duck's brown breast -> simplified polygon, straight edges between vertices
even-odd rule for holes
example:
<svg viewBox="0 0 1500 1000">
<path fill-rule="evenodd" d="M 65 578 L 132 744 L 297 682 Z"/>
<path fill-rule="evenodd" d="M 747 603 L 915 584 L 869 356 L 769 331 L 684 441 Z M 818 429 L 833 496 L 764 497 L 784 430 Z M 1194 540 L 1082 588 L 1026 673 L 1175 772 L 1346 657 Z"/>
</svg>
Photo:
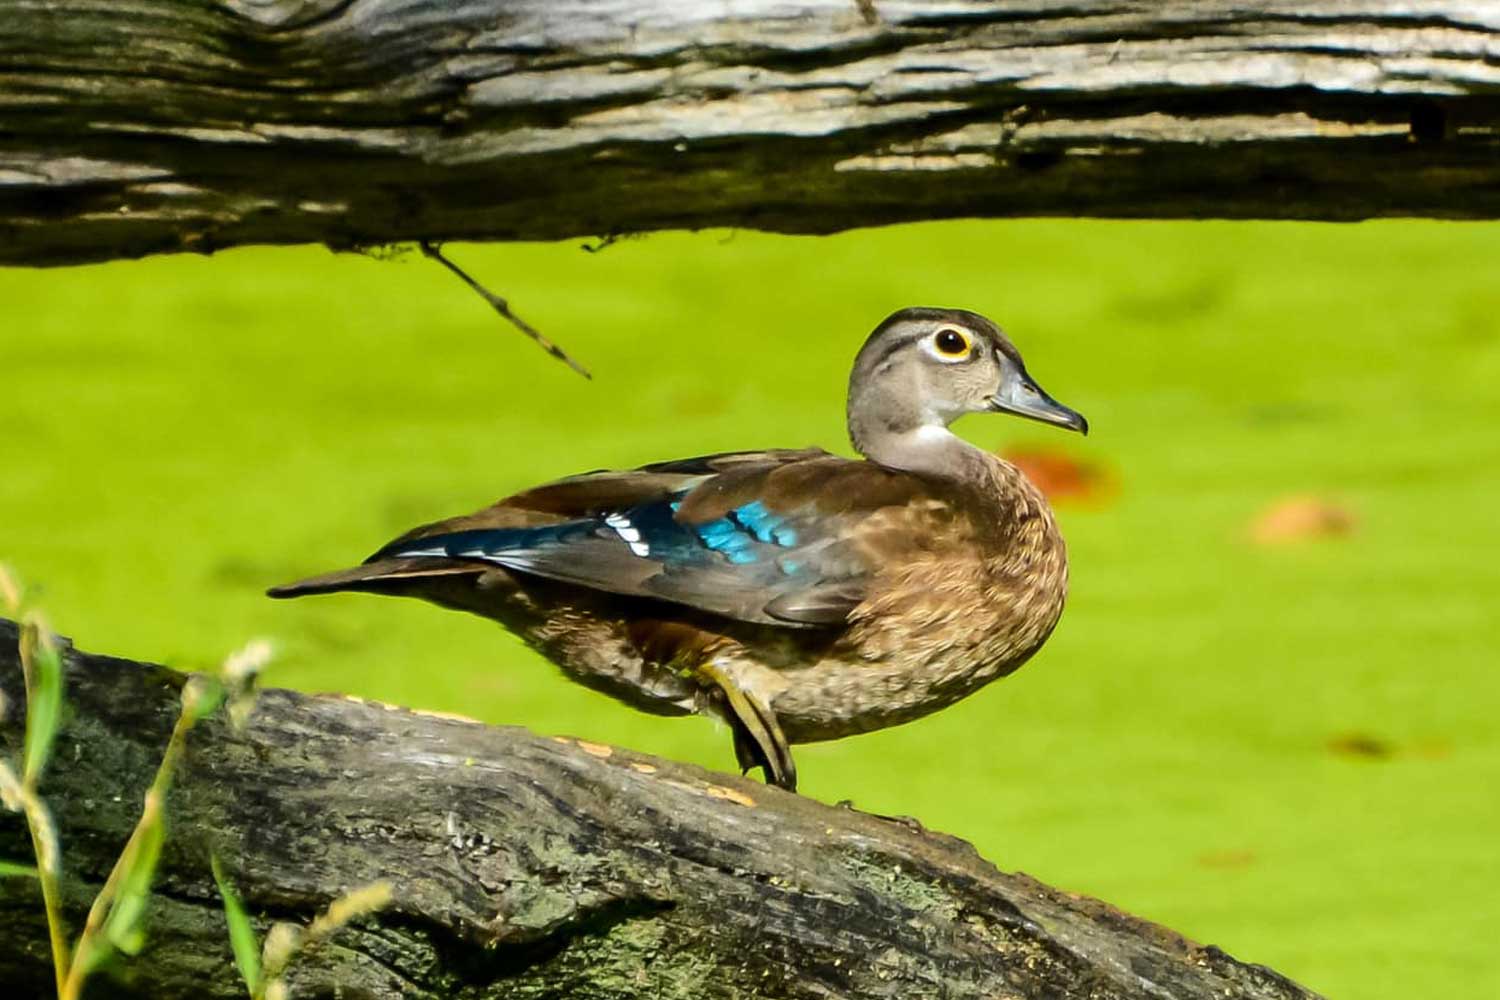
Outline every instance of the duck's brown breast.
<svg viewBox="0 0 1500 1000">
<path fill-rule="evenodd" d="M 991 681 L 1015 671 L 1042 646 L 1058 622 L 1067 593 L 1067 567 L 1065 545 L 1046 501 L 1014 467 L 1004 466 L 992 497 L 969 507 L 960 545 L 935 545 L 918 557 L 883 571 L 868 599 L 852 613 L 850 626 L 824 655 L 803 667 L 786 670 L 773 705 L 790 739 L 797 742 L 832 738 L 906 722 L 949 705 Z"/>
</svg>

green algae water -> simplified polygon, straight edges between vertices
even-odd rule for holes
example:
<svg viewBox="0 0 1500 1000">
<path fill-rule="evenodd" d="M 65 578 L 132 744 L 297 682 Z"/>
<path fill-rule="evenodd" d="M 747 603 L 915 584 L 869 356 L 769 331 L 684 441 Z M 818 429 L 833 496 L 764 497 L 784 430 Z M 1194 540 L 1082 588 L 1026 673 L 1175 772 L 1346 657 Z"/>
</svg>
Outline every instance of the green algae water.
<svg viewBox="0 0 1500 1000">
<path fill-rule="evenodd" d="M 1041 384 L 1091 420 L 1088 440 L 1008 418 L 969 417 L 957 429 L 983 447 L 1053 452 L 1101 472 L 1110 488 L 1058 511 L 1073 563 L 1071 602 L 1052 641 L 1018 674 L 933 717 L 901 728 L 796 750 L 804 792 L 968 837 L 997 865 L 1097 896 L 1341 998 L 1500 994 L 1500 953 L 1485 930 L 1500 921 L 1500 242 L 1500 227 L 1414 222 L 1338 225 L 1198 223 L 1012 222 L 927 224 L 814 239 L 719 233 L 627 239 L 590 255 L 577 244 L 448 248 L 451 255 L 595 372 L 590 383 L 536 349 L 436 264 L 413 254 L 385 262 L 313 249 L 261 249 L 53 271 L 0 270 L 0 557 L 35 586 L 55 626 L 87 649 L 201 669 L 255 635 L 278 642 L 268 684 L 359 695 L 612 743 L 731 770 L 730 735 L 711 721 L 648 718 L 574 685 L 494 624 L 421 604 L 354 594 L 277 604 L 261 596 L 265 586 L 358 561 L 400 531 L 564 474 L 723 450 L 816 444 L 844 451 L 843 394 L 851 357 L 879 319 L 902 305 L 965 306 L 995 318 L 1012 334 Z M 1252 527 L 1272 509 L 1301 497 L 1338 512 L 1335 529 L 1269 542 Z"/>
</svg>

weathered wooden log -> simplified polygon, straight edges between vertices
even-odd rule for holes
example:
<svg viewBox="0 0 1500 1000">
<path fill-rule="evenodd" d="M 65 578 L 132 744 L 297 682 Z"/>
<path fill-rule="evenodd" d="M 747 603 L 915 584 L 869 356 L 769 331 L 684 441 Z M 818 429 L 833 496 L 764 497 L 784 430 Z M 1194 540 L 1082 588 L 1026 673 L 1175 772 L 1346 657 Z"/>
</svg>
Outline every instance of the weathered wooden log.
<svg viewBox="0 0 1500 1000">
<path fill-rule="evenodd" d="M 1278 975 L 1096 902 L 998 871 L 960 840 L 728 776 L 574 739 L 551 738 L 351 699 L 267 690 L 243 732 L 215 719 L 194 730 L 169 802 L 169 829 L 145 951 L 94 994 L 160 998 L 241 996 L 208 859 L 215 851 L 265 930 L 272 919 L 304 921 L 338 894 L 377 878 L 394 884 L 394 906 L 346 931 L 295 967 L 292 996 L 390 997 L 767 998 L 1139 998 L 1292 1000 L 1313 995 Z M 161 667 L 69 651 L 66 658 L 69 716 L 42 788 L 61 829 L 71 913 L 76 921 L 124 843 L 176 716 L 182 676 Z M 0 985 L 8 996 L 43 996 L 50 982 L 45 925 L 34 881 L 0 878 Z M 0 724 L 0 748 L 13 757 L 21 744 L 23 697 L 14 626 L 0 620 L 0 688 L 10 708 Z M 0 857 L 28 857 L 29 843 L 17 814 L 0 814 Z"/>
<path fill-rule="evenodd" d="M 374 244 L 421 239 L 520 240 L 721 226 L 804 233 L 942 217 L 1046 215 L 1351 219 L 1375 216 L 1500 217 L 1500 7 L 1491 0 L 1277 0 L 1245 5 L 1213 0 L 745 0 L 736 4 L 650 0 L 0 0 L 0 264 L 60 264 L 252 243 Z"/>
</svg>

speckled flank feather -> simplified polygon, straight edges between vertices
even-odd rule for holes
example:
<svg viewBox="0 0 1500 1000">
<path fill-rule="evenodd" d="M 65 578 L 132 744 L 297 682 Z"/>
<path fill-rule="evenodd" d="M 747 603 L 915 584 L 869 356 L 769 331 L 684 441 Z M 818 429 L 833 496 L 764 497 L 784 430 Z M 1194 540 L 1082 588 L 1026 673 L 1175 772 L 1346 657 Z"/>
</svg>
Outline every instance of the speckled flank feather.
<svg viewBox="0 0 1500 1000">
<path fill-rule="evenodd" d="M 860 354 L 851 383 L 850 426 L 856 445 L 872 460 L 850 460 L 815 449 L 730 453 L 575 476 L 530 489 L 473 514 L 419 527 L 380 549 L 366 564 L 273 590 L 274 597 L 352 589 L 417 597 L 496 619 L 556 663 L 574 680 L 659 715 L 711 710 L 729 717 L 742 766 L 762 765 L 771 779 L 793 788 L 796 774 L 784 744 L 835 738 L 904 722 L 941 708 L 1020 666 L 1042 645 L 1058 621 L 1067 590 L 1064 545 L 1044 499 L 1016 468 L 949 435 L 945 423 L 964 411 L 1003 409 L 1083 430 L 1082 419 L 1034 387 L 1010 343 L 984 318 L 958 311 L 908 310 L 879 327 Z"/>
</svg>

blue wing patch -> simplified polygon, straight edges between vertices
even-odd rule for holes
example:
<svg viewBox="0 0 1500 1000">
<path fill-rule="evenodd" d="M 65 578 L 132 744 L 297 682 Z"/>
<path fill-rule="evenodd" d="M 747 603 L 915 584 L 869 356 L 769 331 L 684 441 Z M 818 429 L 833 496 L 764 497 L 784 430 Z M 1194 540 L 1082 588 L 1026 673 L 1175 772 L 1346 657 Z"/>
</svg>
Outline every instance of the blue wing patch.
<svg viewBox="0 0 1500 1000">
<path fill-rule="evenodd" d="M 785 516 L 773 513 L 761 501 L 754 501 L 731 511 L 729 516 L 692 527 L 703 546 L 724 556 L 733 564 L 746 564 L 755 562 L 761 557 L 754 543 L 784 547 L 796 546 L 798 533 L 786 523 Z M 795 573 L 795 568 L 788 569 L 786 564 L 780 564 L 784 572 Z M 673 504 L 671 509 L 676 510 L 681 504 Z"/>
<path fill-rule="evenodd" d="M 770 555 L 765 546 L 788 548 L 796 546 L 799 535 L 784 516 L 773 512 L 758 500 L 732 510 L 728 516 L 699 525 L 683 525 L 674 520 L 681 501 L 648 503 L 604 515 L 535 528 L 481 529 L 415 539 L 397 548 L 378 553 L 383 556 L 445 556 L 453 558 L 487 559 L 523 569 L 529 560 L 525 554 L 575 544 L 586 539 L 615 536 L 634 556 L 671 566 L 702 562 L 708 552 L 716 553 L 734 565 L 753 564 Z M 802 561 L 780 557 L 775 567 L 788 577 L 802 571 Z"/>
<path fill-rule="evenodd" d="M 882 555 L 861 544 L 863 520 L 870 511 L 910 501 L 907 494 L 924 495 L 897 475 L 815 451 L 729 454 L 664 463 L 632 471 L 589 473 L 542 485 L 476 514 L 431 526 L 388 544 L 369 559 L 442 558 L 500 566 L 526 576 L 571 584 L 608 594 L 664 601 L 749 623 L 806 628 L 841 626 L 864 598 Z M 780 468 L 805 464 L 805 471 L 773 490 L 771 478 Z M 850 484 L 874 483 L 874 494 L 840 497 L 847 472 Z M 685 505 L 695 510 L 693 521 L 677 520 Z M 549 517 L 566 518 L 546 525 L 534 522 Z M 775 506 L 750 497 L 775 497 Z M 627 605 L 621 615 L 639 610 Z M 701 515 L 716 519 L 698 524 Z"/>
<path fill-rule="evenodd" d="M 816 604 L 832 580 L 848 581 L 860 571 L 818 534 L 816 521 L 794 520 L 756 500 L 733 509 L 724 517 L 700 524 L 683 524 L 675 518 L 681 502 L 664 499 L 608 510 L 553 525 L 518 528 L 471 529 L 427 536 L 396 543 L 370 558 L 439 557 L 486 562 L 527 573 L 614 593 L 661 597 L 745 620 L 803 627 L 837 624 L 853 600 L 839 591 L 833 603 Z"/>
<path fill-rule="evenodd" d="M 752 548 L 754 538 L 731 520 L 726 518 L 696 526 L 696 533 L 703 545 L 712 550 L 721 553 L 732 563 L 743 564 L 754 562 L 758 559 L 758 555 Z"/>
<path fill-rule="evenodd" d="M 786 517 L 771 512 L 761 501 L 754 501 L 733 510 L 730 515 L 732 519 L 751 533 L 759 542 L 788 547 L 797 545 L 797 532 L 786 524 Z"/>
</svg>

